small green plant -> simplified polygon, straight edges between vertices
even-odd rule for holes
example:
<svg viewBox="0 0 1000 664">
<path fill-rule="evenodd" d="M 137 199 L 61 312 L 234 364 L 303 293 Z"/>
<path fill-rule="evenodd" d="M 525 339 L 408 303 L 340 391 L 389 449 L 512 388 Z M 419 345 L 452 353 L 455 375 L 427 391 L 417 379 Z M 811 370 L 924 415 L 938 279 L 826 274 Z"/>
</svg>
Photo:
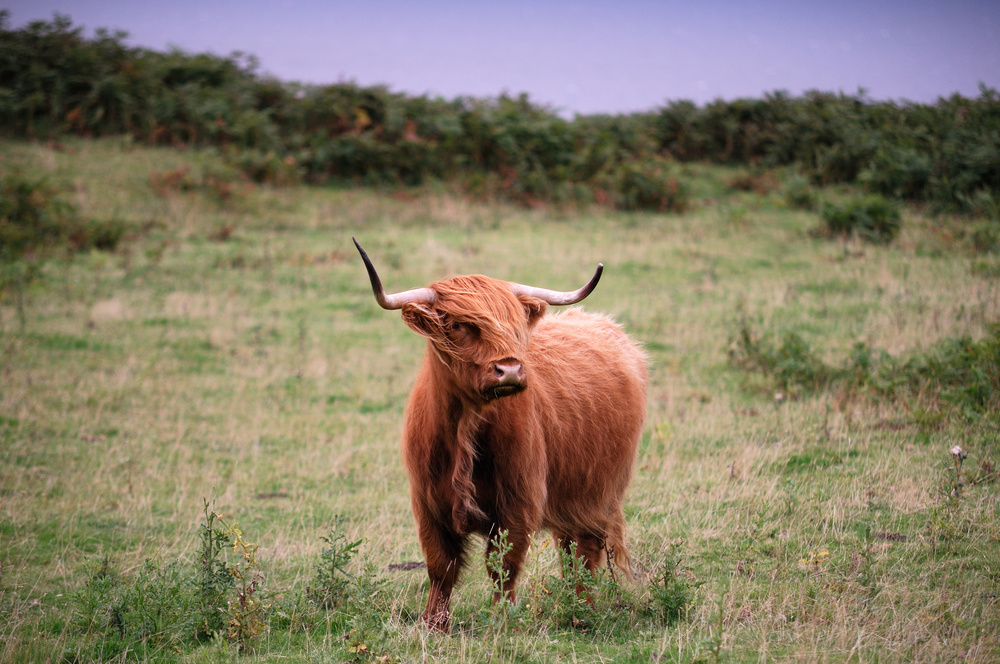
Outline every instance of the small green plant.
<svg viewBox="0 0 1000 664">
<path fill-rule="evenodd" d="M 84 566 L 85 585 L 71 595 L 74 622 L 83 632 L 88 633 L 104 628 L 108 619 L 108 607 L 114 604 L 114 594 L 120 582 L 109 555 L 104 555 L 99 558 L 87 561 Z"/>
<path fill-rule="evenodd" d="M 190 580 L 180 562 L 176 561 L 165 564 L 159 564 L 151 560 L 146 560 L 131 583 L 126 585 L 114 613 L 115 618 L 124 633 L 131 634 L 133 638 L 150 646 L 172 648 L 183 642 L 191 634 L 194 613 L 192 607 L 194 596 L 191 592 Z"/>
<path fill-rule="evenodd" d="M 665 625 L 671 626 L 686 617 L 693 603 L 695 594 L 701 583 L 692 583 L 685 574 L 681 564 L 681 556 L 676 546 L 671 546 L 664 560 L 652 578 L 649 587 L 650 593 L 654 606 Z"/>
<path fill-rule="evenodd" d="M 347 569 L 363 540 L 349 541 L 343 531 L 345 518 L 337 514 L 327 536 L 320 537 L 326 544 L 321 551 L 321 562 L 315 566 L 315 576 L 306 593 L 308 598 L 316 605 L 325 610 L 332 610 L 342 605 L 348 597 L 349 586 L 354 577 Z"/>
<path fill-rule="evenodd" d="M 899 204 L 878 195 L 871 195 L 861 198 L 851 199 L 841 204 L 828 203 L 823 206 L 821 214 L 825 223 L 825 232 L 827 236 L 834 237 L 856 236 L 866 241 L 876 244 L 889 244 L 897 235 L 901 227 L 901 217 Z"/>
<path fill-rule="evenodd" d="M 225 626 L 224 614 L 220 609 L 226 605 L 225 596 L 234 585 L 235 578 L 222 555 L 230 543 L 223 530 L 218 528 L 216 523 L 219 518 L 213 507 L 210 511 L 209 500 L 204 500 L 203 510 L 204 520 L 199 527 L 200 547 L 198 564 L 195 579 L 195 584 L 198 590 L 199 620 L 196 631 L 199 639 L 211 638 Z"/>
<path fill-rule="evenodd" d="M 389 654 L 390 641 L 393 631 L 389 624 L 389 619 L 391 612 L 391 600 L 386 579 L 380 576 L 375 564 L 367 563 L 358 574 L 352 577 L 347 592 L 347 597 L 339 614 L 339 618 L 346 618 L 345 624 L 347 631 L 343 638 L 344 644 L 353 659 L 361 659 L 378 662 L 392 662 L 397 660 Z"/>
<path fill-rule="evenodd" d="M 582 557 L 577 555 L 577 542 L 571 541 L 566 548 L 559 547 L 559 556 L 561 577 L 550 576 L 543 589 L 547 592 L 546 601 L 542 605 L 542 609 L 551 619 L 555 627 L 560 629 L 569 628 L 583 631 L 593 624 L 597 615 L 594 608 L 594 589 L 597 581 L 587 568 Z"/>
<path fill-rule="evenodd" d="M 490 625 L 501 630 L 506 630 L 515 618 L 516 606 L 509 596 L 509 570 L 505 568 L 504 559 L 510 552 L 513 546 L 508 540 L 508 533 L 507 529 L 500 529 L 490 541 L 490 547 L 486 562 L 486 566 L 493 586 L 493 600 L 489 616 Z"/>
<path fill-rule="evenodd" d="M 237 565 L 228 569 L 236 581 L 236 601 L 229 601 L 226 613 L 228 620 L 226 625 L 228 638 L 237 645 L 239 652 L 244 653 L 251 649 L 253 642 L 268 627 L 265 618 L 270 606 L 262 601 L 257 593 L 264 581 L 256 556 L 258 546 L 246 540 L 236 522 L 228 524 L 221 515 L 216 514 L 216 518 L 225 528 L 222 535 L 232 537 L 232 550 L 239 555 Z"/>
<path fill-rule="evenodd" d="M 726 621 L 725 616 L 725 598 L 729 591 L 728 585 L 720 594 L 717 604 L 717 609 L 713 617 L 713 623 L 709 625 L 708 634 L 698 644 L 698 653 L 695 657 L 694 662 L 706 662 L 710 661 L 717 664 L 722 660 L 722 648 Z"/>
<path fill-rule="evenodd" d="M 204 521 L 199 527 L 200 546 L 199 559 L 194 570 L 178 561 L 162 563 L 147 559 L 134 575 L 124 576 L 118 573 L 110 557 L 103 556 L 85 565 L 86 583 L 72 595 L 74 623 L 83 633 L 91 636 L 95 657 L 105 659 L 123 656 L 131 652 L 155 653 L 163 649 L 175 650 L 189 640 L 205 641 L 225 635 L 243 652 L 247 651 L 256 637 L 263 631 L 268 607 L 257 595 L 263 580 L 256 556 L 257 546 L 247 541 L 235 522 L 230 524 L 205 501 L 203 506 Z M 225 561 L 225 551 L 230 548 L 241 557 L 234 567 Z M 236 586 L 235 601 L 228 596 Z"/>
</svg>

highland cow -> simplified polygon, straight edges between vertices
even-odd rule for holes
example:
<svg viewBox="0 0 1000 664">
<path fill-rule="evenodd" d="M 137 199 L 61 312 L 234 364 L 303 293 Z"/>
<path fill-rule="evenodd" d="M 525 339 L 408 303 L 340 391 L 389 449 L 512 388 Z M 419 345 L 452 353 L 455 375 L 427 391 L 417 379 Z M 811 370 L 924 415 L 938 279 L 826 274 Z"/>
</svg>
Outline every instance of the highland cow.
<svg viewBox="0 0 1000 664">
<path fill-rule="evenodd" d="M 631 474 L 645 414 L 646 355 L 610 318 L 573 309 L 557 315 L 546 315 L 548 305 L 571 305 L 592 293 L 603 271 L 601 264 L 588 284 L 574 292 L 551 291 L 477 275 L 456 277 L 396 294 L 386 294 L 369 257 L 355 240 L 368 272 L 376 301 L 387 310 L 401 309 L 404 323 L 427 340 L 426 354 L 407 406 L 402 446 L 419 540 L 427 562 L 430 589 L 423 620 L 430 629 L 448 630 L 450 596 L 462 568 L 471 534 L 484 535 L 490 555 L 499 532 L 505 531 L 510 550 L 503 558 L 504 590 L 514 602 L 515 584 L 533 532 L 547 528 L 565 552 L 576 542 L 576 553 L 591 572 L 606 562 L 631 575 L 622 502 Z"/>
</svg>

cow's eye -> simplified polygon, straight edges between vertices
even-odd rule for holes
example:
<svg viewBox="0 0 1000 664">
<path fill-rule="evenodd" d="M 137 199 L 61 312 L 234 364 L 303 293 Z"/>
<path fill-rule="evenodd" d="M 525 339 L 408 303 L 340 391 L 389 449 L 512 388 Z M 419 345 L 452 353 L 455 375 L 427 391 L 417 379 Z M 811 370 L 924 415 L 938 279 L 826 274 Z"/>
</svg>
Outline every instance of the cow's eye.
<svg viewBox="0 0 1000 664">
<path fill-rule="evenodd" d="M 462 328 L 462 324 L 456 321 L 457 322 L 452 322 L 451 327 L 452 331 L 457 331 L 461 329 Z"/>
</svg>

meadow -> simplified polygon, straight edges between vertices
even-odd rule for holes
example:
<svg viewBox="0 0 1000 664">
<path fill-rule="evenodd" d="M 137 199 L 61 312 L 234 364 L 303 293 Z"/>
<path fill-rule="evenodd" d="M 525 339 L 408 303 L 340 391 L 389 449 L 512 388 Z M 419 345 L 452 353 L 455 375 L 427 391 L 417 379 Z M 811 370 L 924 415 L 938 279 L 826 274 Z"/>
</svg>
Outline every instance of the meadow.
<svg viewBox="0 0 1000 664">
<path fill-rule="evenodd" d="M 744 167 L 677 164 L 691 200 L 684 213 L 630 212 L 580 203 L 521 206 L 471 199 L 434 180 L 409 189 L 251 184 L 235 173 L 214 150 L 155 148 L 113 138 L 0 143 L 0 175 L 44 179 L 82 218 L 114 222 L 115 242 L 57 242 L 4 257 L 0 334 L 0 653 L 2 661 L 255 661 L 878 662 L 996 661 L 1000 656 L 1000 512 L 995 468 L 1000 461 L 1000 261 L 990 227 L 976 235 L 965 221 L 907 205 L 894 240 L 880 243 L 823 234 L 821 207 L 790 204 L 791 169 L 754 176 Z M 423 353 L 423 341 L 374 302 L 352 235 L 366 247 L 390 291 L 415 287 L 452 274 L 476 273 L 558 289 L 575 289 L 603 261 L 605 276 L 583 307 L 612 314 L 650 353 L 648 414 L 626 506 L 638 582 L 602 575 L 593 607 L 578 602 L 544 533 L 533 544 L 517 607 L 491 605 L 489 579 L 476 555 L 455 593 L 451 634 L 430 634 L 419 623 L 427 586 L 409 507 L 398 441 L 407 395 Z M 829 205 L 856 195 L 852 184 L 812 191 Z"/>
</svg>

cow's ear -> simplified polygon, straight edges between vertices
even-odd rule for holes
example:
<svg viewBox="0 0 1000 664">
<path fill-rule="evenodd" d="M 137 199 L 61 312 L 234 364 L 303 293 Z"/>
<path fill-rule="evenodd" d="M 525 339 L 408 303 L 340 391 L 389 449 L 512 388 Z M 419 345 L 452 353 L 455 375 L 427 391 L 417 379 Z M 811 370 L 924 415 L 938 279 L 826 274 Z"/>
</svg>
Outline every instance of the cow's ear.
<svg viewBox="0 0 1000 664">
<path fill-rule="evenodd" d="M 545 313 L 547 309 L 547 305 L 543 300 L 533 297 L 521 294 L 518 298 L 525 310 L 527 317 L 529 327 L 534 326 Z"/>
<path fill-rule="evenodd" d="M 422 303 L 408 303 L 402 306 L 402 318 L 405 324 L 417 333 L 427 337 L 431 337 L 439 334 L 440 330 L 439 317 L 436 311 L 427 305 Z"/>
</svg>

